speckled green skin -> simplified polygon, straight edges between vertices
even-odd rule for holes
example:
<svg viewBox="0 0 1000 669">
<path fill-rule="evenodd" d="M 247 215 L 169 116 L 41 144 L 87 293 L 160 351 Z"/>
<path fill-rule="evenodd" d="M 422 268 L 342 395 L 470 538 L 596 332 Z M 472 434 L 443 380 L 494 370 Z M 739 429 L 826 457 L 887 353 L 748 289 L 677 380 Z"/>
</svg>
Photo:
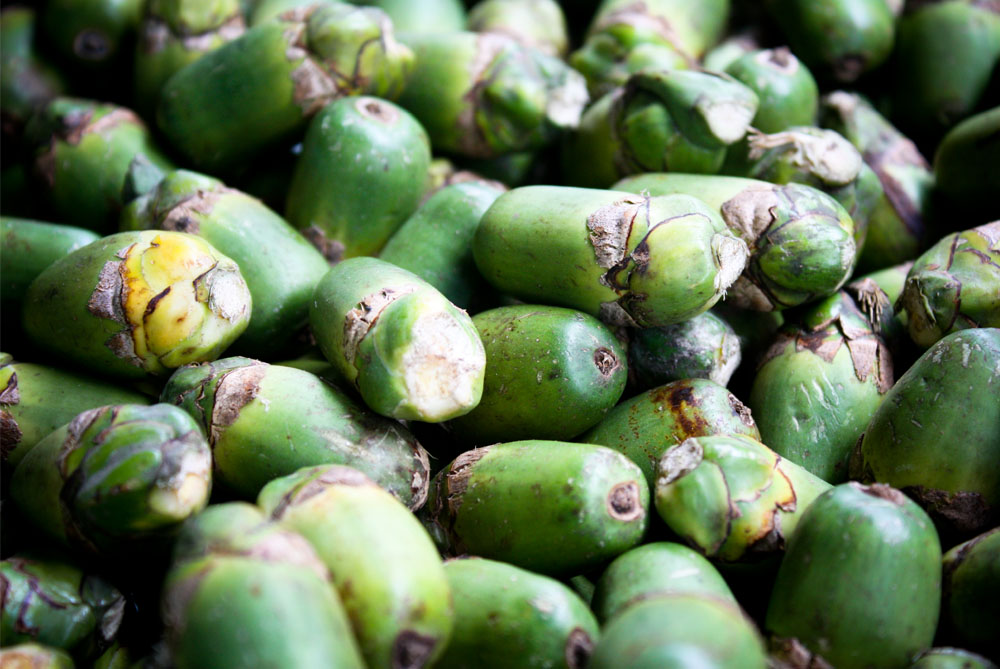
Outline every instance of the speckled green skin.
<svg viewBox="0 0 1000 669">
<path fill-rule="evenodd" d="M 856 471 L 866 480 L 874 480 L 892 485 L 919 499 L 936 519 L 966 535 L 993 527 L 1000 502 L 1000 471 L 994 466 L 1000 456 L 1000 402 L 1000 328 L 967 329 L 948 335 L 928 349 L 894 385 L 873 417 L 860 446 L 858 462 L 852 461 L 852 474 Z"/>
<path fill-rule="evenodd" d="M 26 643 L 0 649 L 0 662 L 5 666 L 23 666 L 42 669 L 74 669 L 75 665 L 71 656 L 63 651 L 38 644 Z M 22 665 L 14 663 L 26 663 Z"/>
<path fill-rule="evenodd" d="M 19 509 L 39 530 L 62 544 L 97 554 L 125 552 L 144 545 L 153 546 L 170 536 L 180 523 L 206 506 L 211 487 L 211 452 L 195 420 L 179 408 L 164 404 L 149 405 L 113 405 L 85 411 L 38 443 L 22 459 L 12 476 L 8 493 Z"/>
<path fill-rule="evenodd" d="M 666 542 L 656 542 L 637 547 L 621 555 L 609 564 L 597 582 L 592 603 L 592 607 L 599 620 L 605 624 L 624 611 L 638 603 L 665 593 L 680 594 L 704 594 L 736 604 L 736 600 L 725 581 L 716 569 L 704 556 L 681 544 Z"/>
<path fill-rule="evenodd" d="M 351 258 L 334 266 L 317 286 L 309 316 L 312 331 L 323 354 L 346 380 L 356 386 L 365 402 L 377 413 L 396 418 L 440 422 L 468 412 L 480 401 L 486 357 L 479 336 L 469 316 L 449 302 L 439 291 L 412 273 L 375 258 Z M 350 315 L 367 316 L 383 296 L 395 297 L 379 314 L 357 345 L 353 360 L 345 342 L 345 321 Z M 419 359 L 421 351 L 433 351 L 440 359 L 441 370 L 452 375 L 447 383 L 411 381 L 407 373 L 429 361 Z M 450 407 L 428 406 L 426 397 L 446 397 L 454 399 Z"/>
<path fill-rule="evenodd" d="M 944 237 L 916 260 L 908 273 L 899 304 L 906 312 L 908 329 L 911 338 L 918 346 L 927 347 L 948 334 L 968 328 L 1000 328 L 1000 220 L 974 228 Z"/>
<path fill-rule="evenodd" d="M 335 387 L 309 372 L 240 358 L 226 358 L 215 362 L 182 368 L 169 378 L 160 398 L 178 405 L 200 422 L 212 447 L 215 479 L 247 499 L 253 499 L 268 481 L 293 473 L 302 467 L 325 464 L 344 464 L 360 470 L 410 508 L 417 508 L 425 502 L 430 474 L 426 452 L 402 425 L 374 414 Z"/>
<path fill-rule="evenodd" d="M 393 234 L 379 254 L 379 258 L 416 274 L 439 290 L 455 305 L 465 309 L 490 289 L 476 267 L 472 254 L 471 245 L 481 217 L 504 189 L 485 182 L 455 183 L 440 189 L 428 198 Z"/>
<path fill-rule="evenodd" d="M 944 568 L 942 611 L 942 628 L 947 637 L 967 647 L 995 657 L 1000 647 L 996 634 L 1000 619 L 996 606 L 1000 593 L 1000 529 L 995 528 L 953 548 L 946 553 L 943 560 Z"/>
<path fill-rule="evenodd" d="M 472 557 L 446 561 L 444 567 L 455 604 L 455 628 L 445 653 L 434 666 L 451 669 L 504 669 L 508 667 L 583 669 L 599 633 L 597 620 L 579 596 L 560 582 L 501 562 Z"/>
<path fill-rule="evenodd" d="M 20 129 L 37 107 L 42 105 L 63 92 L 65 85 L 60 74 L 40 58 L 35 49 L 36 11 L 26 7 L 4 8 L 0 18 L 0 111 L 4 115 L 4 142 L 19 141 L 8 134 L 12 123 L 15 129 Z"/>
<path fill-rule="evenodd" d="M 632 669 L 689 669 L 694 667 L 720 669 L 764 669 L 768 664 L 763 642 L 754 625 L 735 604 L 700 594 L 670 594 L 652 597 L 629 608 L 607 624 L 588 666 L 594 669 L 614 669 L 626 666 Z"/>
<path fill-rule="evenodd" d="M 881 485 L 883 498 L 864 491 L 867 487 L 851 482 L 835 487 L 817 499 L 806 513 L 792 537 L 778 573 L 766 617 L 767 630 L 779 637 L 795 637 L 810 650 L 838 667 L 907 667 L 915 654 L 931 646 L 938 620 L 941 586 L 941 548 L 931 520 L 918 506 L 896 490 Z"/>
<path fill-rule="evenodd" d="M 4 301 L 20 301 L 31 282 L 45 269 L 54 262 L 75 250 L 98 239 L 99 235 L 89 230 L 77 227 L 3 216 L 0 220 L 0 263 L 3 269 L 0 287 L 0 294 Z"/>
<path fill-rule="evenodd" d="M 742 434 L 760 440 L 760 434 L 747 408 L 724 387 L 705 379 L 690 379 L 673 382 L 626 400 L 610 411 L 603 421 L 580 437 L 581 441 L 607 446 L 625 455 L 640 467 L 650 487 L 654 487 L 656 466 L 665 451 L 689 438 L 719 434 Z"/>
<path fill-rule="evenodd" d="M 751 251 L 746 270 L 734 284 L 727 298 L 738 306 L 767 311 L 791 307 L 834 293 L 850 276 L 856 260 L 853 222 L 845 209 L 832 197 L 814 188 L 794 183 L 780 186 L 757 180 L 726 176 L 661 173 L 629 177 L 615 184 L 615 188 L 632 192 L 646 191 L 652 195 L 693 194 L 721 213 L 726 224 L 746 241 Z"/>
<path fill-rule="evenodd" d="M 59 219 L 106 234 L 113 229 L 123 203 L 121 192 L 130 163 L 139 153 L 162 170 L 172 169 L 172 164 L 156 147 L 147 128 L 133 112 L 125 108 L 91 101 L 60 97 L 53 100 L 33 118 L 26 131 L 38 147 L 34 166 L 41 175 L 49 206 Z"/>
<path fill-rule="evenodd" d="M 968 651 L 955 648 L 933 648 L 920 654 L 913 663 L 909 665 L 909 669 L 996 669 L 996 665 L 987 658 Z"/>
<path fill-rule="evenodd" d="M 322 109 L 310 123 L 289 189 L 285 213 L 288 221 L 313 241 L 330 261 L 335 262 L 342 258 L 376 254 L 399 226 L 417 209 L 424 192 L 424 185 L 431 157 L 427 134 L 411 114 L 390 102 L 369 97 L 351 97 L 332 102 Z"/>
<path fill-rule="evenodd" d="M 752 125 L 761 132 L 768 133 L 779 132 L 792 126 L 807 126 L 815 123 L 819 104 L 819 93 L 817 83 L 807 67 L 803 64 L 786 48 L 750 51 L 726 66 L 726 72 L 753 90 L 758 95 L 759 105 Z"/>
<path fill-rule="evenodd" d="M 55 0 L 46 4 L 42 17 L 43 28 L 50 43 L 63 57 L 76 66 L 94 70 L 104 71 L 124 54 L 123 45 L 129 44 L 140 22 L 144 4 L 142 0 Z"/>
<path fill-rule="evenodd" d="M 971 117 L 960 123 L 950 130 L 938 147 L 934 157 L 935 189 L 947 197 L 949 202 L 958 204 L 960 211 L 972 211 L 981 212 L 979 220 L 989 220 L 1000 212 L 995 202 L 991 202 L 1000 179 L 1000 161 L 996 160 L 1000 153 L 1000 106 Z"/>
<path fill-rule="evenodd" d="M 66 424 L 83 411 L 110 404 L 149 404 L 149 399 L 141 393 L 79 374 L 37 364 L 6 362 L 0 367 L 0 411 L 3 466 L 14 468 L 33 446 L 53 431 Z"/>
<path fill-rule="evenodd" d="M 895 33 L 895 18 L 887 2 L 883 0 L 841 0 L 835 3 L 818 3 L 811 0 L 771 0 L 768 4 L 772 16 L 778 24 L 795 53 L 821 78 L 853 83 L 862 74 L 876 67 L 886 60 L 892 50 Z"/>
<path fill-rule="evenodd" d="M 329 269 L 329 265 L 319 252 L 283 219 L 256 199 L 226 186 L 219 180 L 190 171 L 178 170 L 166 175 L 156 188 L 128 205 L 122 215 L 121 226 L 123 230 L 157 229 L 191 233 L 203 238 L 238 264 L 252 296 L 253 309 L 249 323 L 235 346 L 242 352 L 265 357 L 280 349 L 301 330 L 308 320 L 308 310 L 314 288 Z"/>
<path fill-rule="evenodd" d="M 647 525 L 649 490 L 640 469 L 621 454 L 598 446 L 551 441 L 531 440 L 493 445 L 464 453 L 436 476 L 421 518 L 438 544 L 447 554 L 473 554 L 506 562 L 547 575 L 573 575 L 594 567 L 636 545 L 641 539 Z"/>
<path fill-rule="evenodd" d="M 893 382 L 892 361 L 885 342 L 850 296 L 841 292 L 809 307 L 798 324 L 788 327 L 779 334 L 759 365 L 748 402 L 761 433 L 761 440 L 780 455 L 830 483 L 847 481 L 849 456 Z"/>
<path fill-rule="evenodd" d="M 630 378 L 634 381 L 638 390 L 646 390 L 677 380 L 695 378 L 705 378 L 725 386 L 740 363 L 741 357 L 740 341 L 732 327 L 723 319 L 709 311 L 677 324 L 648 329 L 628 330 L 629 343 L 628 352 Z"/>
<path fill-rule="evenodd" d="M 710 207 L 694 197 L 647 198 L 617 191 L 551 186 L 525 186 L 501 195 L 484 215 L 473 242 L 473 255 L 482 274 L 498 289 L 526 301 L 567 306 L 600 317 L 604 321 L 651 327 L 684 321 L 715 305 L 745 262 L 745 249 Z"/>
<path fill-rule="evenodd" d="M 1000 57 L 1000 12 L 985 3 L 960 0 L 926 4 L 900 19 L 897 43 L 894 56 L 895 68 L 892 84 L 893 119 L 908 133 L 935 140 L 957 122 L 974 112 L 990 85 L 992 74 Z"/>
<path fill-rule="evenodd" d="M 600 421 L 622 395 L 627 378 L 626 353 L 610 329 L 592 316 L 566 308 L 530 305 L 514 305 L 483 312 L 472 318 L 486 350 L 487 365 L 482 400 L 471 412 L 451 421 L 448 426 L 466 443 L 479 445 L 523 439 L 569 440 Z"/>
<path fill-rule="evenodd" d="M 304 469 L 294 474 L 271 482 L 262 490 L 257 503 L 275 520 L 306 537 L 329 570 L 346 609 L 366 663 L 373 667 L 421 667 L 437 658 L 447 645 L 453 623 L 453 606 L 442 562 L 429 536 L 405 506 L 358 472 L 346 467 L 326 466 Z"/>
<path fill-rule="evenodd" d="M 0 630 L 4 646 L 33 642 L 68 651 L 81 658 L 93 657 L 114 640 L 121 624 L 125 603 L 120 592 L 100 576 L 85 572 L 71 563 L 50 559 L 16 555 L 0 562 L 0 586 L 3 592 L 3 608 L 0 614 Z"/>
</svg>

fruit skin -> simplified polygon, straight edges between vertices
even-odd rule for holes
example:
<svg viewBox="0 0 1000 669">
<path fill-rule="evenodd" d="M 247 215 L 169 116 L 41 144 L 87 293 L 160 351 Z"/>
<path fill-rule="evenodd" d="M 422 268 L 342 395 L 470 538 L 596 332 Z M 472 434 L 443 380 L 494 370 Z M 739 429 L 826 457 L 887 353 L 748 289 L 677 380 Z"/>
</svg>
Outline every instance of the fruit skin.
<svg viewBox="0 0 1000 669">
<path fill-rule="evenodd" d="M 926 348 L 950 333 L 969 328 L 1000 328 L 1000 220 L 944 237 L 915 261 L 909 272 L 898 304 L 906 311 L 909 336 L 919 346 Z"/>
<path fill-rule="evenodd" d="M 689 438 L 719 434 L 743 434 L 759 441 L 760 434 L 748 408 L 723 386 L 705 379 L 683 379 L 653 389 L 622 402 L 610 411 L 600 423 L 580 437 L 580 441 L 606 446 L 623 454 L 640 467 L 650 488 L 654 488 L 657 465 L 665 451 Z"/>
<path fill-rule="evenodd" d="M 626 666 L 635 669 L 681 669 L 687 667 L 710 667 L 722 669 L 764 669 L 768 664 L 763 642 L 753 624 L 734 603 L 699 594 L 662 594 L 637 603 L 607 623 L 589 664 L 592 669 L 609 669 Z"/>
<path fill-rule="evenodd" d="M 550 56 L 565 57 L 569 43 L 563 10 L 556 0 L 487 0 L 477 3 L 471 10 L 468 17 L 468 29 L 477 32 L 494 32 L 507 35 Z"/>
<path fill-rule="evenodd" d="M 455 628 L 445 653 L 434 666 L 446 668 L 558 667 L 568 669 L 583 669 L 600 632 L 597 620 L 579 596 L 560 582 L 505 563 L 475 557 L 447 560 L 443 566 L 455 601 Z"/>
<path fill-rule="evenodd" d="M 536 305 L 515 305 L 482 312 L 471 319 L 483 342 L 486 355 L 486 371 L 482 399 L 472 411 L 449 422 L 450 429 L 464 441 L 481 445 L 528 438 L 558 440 L 569 440 L 598 422 L 622 395 L 627 378 L 626 354 L 610 329 L 595 318 L 574 310 Z"/>
<path fill-rule="evenodd" d="M 606 323 L 650 327 L 684 321 L 714 306 L 745 265 L 746 245 L 728 230 L 712 209 L 694 197 L 649 198 L 617 191 L 551 186 L 525 186 L 502 194 L 484 215 L 472 244 L 476 265 L 495 288 L 523 300 L 571 307 L 598 317 Z"/>
<path fill-rule="evenodd" d="M 346 260 L 333 267 L 316 287 L 310 314 L 311 327 L 320 349 L 346 381 L 356 387 L 364 400 L 376 413 L 395 418 L 439 422 L 464 414 L 476 406 L 481 398 L 485 361 L 482 343 L 468 315 L 453 305 L 435 288 L 412 273 L 375 258 L 361 257 Z"/>
<path fill-rule="evenodd" d="M 25 298 L 23 321 L 26 332 L 47 349 L 90 369 L 120 378 L 144 378 L 151 374 L 164 375 L 185 363 L 215 359 L 246 329 L 251 316 L 252 298 L 237 264 L 199 237 L 179 232 L 136 231 L 110 235 L 79 249 L 49 266 L 31 283 Z"/>
<path fill-rule="evenodd" d="M 66 424 L 83 411 L 111 404 L 148 404 L 151 400 L 139 392 L 61 369 L 30 363 L 19 363 L 9 359 L 0 359 L 0 450 L 4 469 L 16 467 L 25 454 L 50 433 Z"/>
<path fill-rule="evenodd" d="M 996 184 L 1000 182 L 1000 168 L 996 159 L 1000 152 L 1000 107 L 995 107 L 969 118 L 954 126 L 942 140 L 935 153 L 933 165 L 936 191 L 947 198 L 948 208 L 963 212 L 971 212 L 969 220 L 990 220 L 1000 218 L 1000 209 L 995 202 L 991 202 Z"/>
<path fill-rule="evenodd" d="M 284 220 L 257 200 L 211 177 L 184 170 L 178 170 L 165 175 L 153 189 L 131 202 L 123 212 L 120 223 L 122 230 L 154 229 L 188 233 L 200 237 L 237 263 L 252 297 L 253 309 L 250 321 L 234 347 L 244 352 L 262 356 L 281 349 L 307 323 L 309 305 L 315 286 L 329 269 L 329 265 L 319 252 Z"/>
<path fill-rule="evenodd" d="M 778 572 L 766 617 L 766 629 L 780 638 L 792 637 L 836 667 L 907 667 L 915 654 L 931 646 L 938 620 L 941 586 L 941 552 L 939 540 L 929 517 L 902 493 L 885 485 L 864 486 L 852 481 L 835 487 L 819 497 L 806 512 L 791 540 Z"/>
<path fill-rule="evenodd" d="M 45 269 L 54 262 L 79 248 L 99 239 L 99 235 L 92 231 L 78 227 L 4 216 L 0 218 L 0 260 L 3 268 L 2 283 L 0 289 L 4 302 L 21 300 L 31 282 Z"/>
<path fill-rule="evenodd" d="M 628 330 L 629 344 L 628 349 L 629 375 L 638 390 L 645 390 L 678 380 L 694 378 L 706 378 L 722 386 L 726 385 L 741 361 L 740 340 L 731 326 L 715 313 L 708 311 L 681 323 L 661 327 Z"/>
<path fill-rule="evenodd" d="M 751 124 L 762 133 L 776 133 L 793 126 L 806 126 L 814 124 L 819 107 L 819 93 L 817 84 L 808 68 L 785 47 L 750 51 L 725 67 L 725 72 L 752 89 L 758 95 L 759 105 L 756 113 Z"/>
<path fill-rule="evenodd" d="M 619 453 L 595 445 L 539 440 L 528 440 L 493 445 L 464 452 L 434 478 L 421 518 L 439 547 L 449 555 L 469 553 L 510 563 L 546 575 L 575 575 L 619 554 L 640 542 L 646 528 L 649 491 L 639 468 Z"/>
<path fill-rule="evenodd" d="M 45 9 L 41 16 L 41 23 L 48 43 L 71 65 L 82 74 L 97 77 L 115 74 L 115 68 L 125 69 L 126 45 L 130 43 L 140 23 L 143 7 L 143 0 L 101 0 L 82 2 L 78 0 L 54 0 L 45 4 Z"/>
<path fill-rule="evenodd" d="M 63 651 L 34 643 L 24 643 L 0 649 L 0 662 L 4 666 L 13 669 L 74 669 L 75 665 L 71 657 Z"/>
<path fill-rule="evenodd" d="M 607 566 L 597 583 L 592 602 L 592 607 L 599 620 L 605 624 L 633 605 L 661 594 L 704 594 L 736 605 L 736 600 L 725 581 L 716 569 L 704 556 L 681 544 L 668 542 L 655 542 L 634 548 L 619 556 Z"/>
<path fill-rule="evenodd" d="M 917 656 L 910 669 L 995 669 L 996 665 L 988 659 L 984 657 L 971 652 L 955 648 L 942 647 L 929 649 Z"/>
<path fill-rule="evenodd" d="M 347 467 L 330 465 L 299 470 L 296 474 L 271 481 L 260 493 L 257 504 L 274 520 L 306 537 L 329 570 L 346 609 L 367 665 L 375 667 L 420 667 L 434 661 L 446 648 L 453 624 L 452 598 L 442 562 L 430 538 L 408 509 L 358 471 Z"/>
<path fill-rule="evenodd" d="M 66 86 L 61 74 L 42 59 L 36 49 L 37 12 L 27 7 L 4 8 L 0 18 L 0 109 L 3 115 L 3 140 L 17 146 L 20 142 L 20 131 L 35 110 L 64 92 Z"/>
<path fill-rule="evenodd" d="M 1000 647 L 995 632 L 1000 621 L 996 606 L 1000 591 L 1000 528 L 995 528 L 954 547 L 945 554 L 943 560 L 944 568 L 942 610 L 942 629 L 946 637 L 972 649 L 994 657 Z"/>
<path fill-rule="evenodd" d="M 311 465 L 340 464 L 358 468 L 409 508 L 416 509 L 425 501 L 430 474 L 427 453 L 402 425 L 373 414 L 345 393 L 306 371 L 235 357 L 179 369 L 167 381 L 160 399 L 178 405 L 199 421 L 212 447 L 215 480 L 247 499 L 253 499 L 267 482 Z"/>
<path fill-rule="evenodd" d="M 310 122 L 289 188 L 285 212 L 287 220 L 313 242 L 331 263 L 343 258 L 377 254 L 392 234 L 417 208 L 424 192 L 424 183 L 431 159 L 428 135 L 410 113 L 388 101 L 365 96 L 356 96 L 330 102 Z"/>
</svg>

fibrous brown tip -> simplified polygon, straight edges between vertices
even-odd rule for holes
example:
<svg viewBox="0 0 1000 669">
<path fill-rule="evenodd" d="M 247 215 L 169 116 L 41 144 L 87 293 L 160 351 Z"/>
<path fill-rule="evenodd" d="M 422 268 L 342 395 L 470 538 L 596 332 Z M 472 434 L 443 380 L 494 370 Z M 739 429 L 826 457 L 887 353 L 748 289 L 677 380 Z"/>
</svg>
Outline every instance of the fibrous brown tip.
<svg viewBox="0 0 1000 669">
<path fill-rule="evenodd" d="M 0 458 L 5 461 L 21 441 L 23 434 L 15 418 L 7 410 L 0 410 Z"/>
<path fill-rule="evenodd" d="M 903 506 L 908 500 L 905 494 L 889 485 L 880 483 L 874 483 L 870 485 L 865 485 L 852 481 L 848 483 L 861 492 L 871 496 L 891 502 L 899 506 Z"/>
<path fill-rule="evenodd" d="M 392 669 L 419 669 L 427 665 L 438 641 L 434 638 L 420 634 L 411 630 L 403 630 L 395 639 L 392 652 Z"/>
<path fill-rule="evenodd" d="M 565 657 L 567 665 L 570 669 L 581 669 L 586 666 L 592 653 L 594 644 L 591 638 L 582 628 L 576 627 L 569 634 L 565 648 Z"/>
<path fill-rule="evenodd" d="M 750 428 L 755 427 L 755 421 L 753 420 L 751 410 L 734 395 L 730 393 L 729 396 L 729 403 L 734 412 L 735 412 L 743 424 Z"/>
<path fill-rule="evenodd" d="M 388 124 L 394 123 L 399 117 L 399 113 L 397 109 L 375 98 L 363 97 L 358 99 L 355 104 L 356 108 L 363 116 L 372 118 L 378 121 Z"/>
<path fill-rule="evenodd" d="M 608 495 L 606 505 L 608 512 L 611 517 L 624 522 L 629 522 L 643 517 L 645 513 L 640 497 L 638 484 L 634 481 L 627 481 L 614 486 Z"/>
<path fill-rule="evenodd" d="M 911 486 L 903 489 L 904 492 L 926 510 L 929 516 L 939 525 L 955 531 L 964 536 L 981 532 L 993 525 L 995 511 L 987 502 L 981 493 L 968 491 L 950 492 L 922 486 Z"/>
<path fill-rule="evenodd" d="M 594 356 L 594 361 L 595 365 L 603 377 L 609 377 L 615 370 L 619 368 L 620 364 L 618 359 L 610 349 L 603 347 L 595 349 Z"/>
</svg>

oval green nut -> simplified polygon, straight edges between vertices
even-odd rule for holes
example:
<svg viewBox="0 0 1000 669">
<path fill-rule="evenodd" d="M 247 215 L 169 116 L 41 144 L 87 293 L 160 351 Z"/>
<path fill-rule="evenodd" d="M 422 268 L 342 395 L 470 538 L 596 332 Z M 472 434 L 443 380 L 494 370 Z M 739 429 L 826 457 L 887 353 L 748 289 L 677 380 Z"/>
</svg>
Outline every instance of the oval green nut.
<svg viewBox="0 0 1000 669">
<path fill-rule="evenodd" d="M 736 600 L 722 576 L 707 559 L 695 551 L 681 544 L 668 542 L 655 542 L 636 547 L 619 556 L 609 564 L 597 582 L 592 603 L 592 607 L 599 620 L 606 624 L 631 606 L 662 594 L 703 594 L 736 604 Z"/>
<path fill-rule="evenodd" d="M 915 654 L 930 647 L 937 627 L 941 590 L 941 548 L 931 519 L 901 492 L 885 485 L 864 486 L 851 481 L 828 490 L 811 505 L 799 523 L 780 566 L 766 616 L 766 629 L 779 638 L 795 638 L 807 649 L 838 668 L 871 667 L 907 667 Z"/>
<path fill-rule="evenodd" d="M 951 129 L 938 146 L 934 156 L 933 167 L 936 192 L 944 195 L 947 199 L 947 210 L 960 212 L 968 216 L 968 220 L 990 220 L 996 217 L 1000 211 L 992 200 L 996 186 L 1000 181 L 1000 162 L 996 159 L 1000 154 L 1000 105 L 966 119 Z"/>
<path fill-rule="evenodd" d="M 445 561 L 444 568 L 455 603 L 455 628 L 445 653 L 434 666 L 444 669 L 504 669 L 508 667 L 582 669 L 586 666 L 599 632 L 597 620 L 579 596 L 559 581 L 501 562 L 475 557 Z"/>
<path fill-rule="evenodd" d="M 569 440 L 595 424 L 616 404 L 624 389 L 627 378 L 626 353 L 611 330 L 595 318 L 574 310 L 557 307 L 517 305 L 481 312 L 472 319 L 483 342 L 486 354 L 486 370 L 482 399 L 472 411 L 449 422 L 450 429 L 464 441 L 481 445 L 523 439 Z"/>
<path fill-rule="evenodd" d="M 819 104 L 819 92 L 817 84 L 808 68 L 786 47 L 751 51 L 725 66 L 725 72 L 752 89 L 758 96 L 759 106 L 751 124 L 762 133 L 776 133 L 792 126 L 807 126 L 815 123 Z"/>
<path fill-rule="evenodd" d="M 482 344 L 468 314 L 453 305 L 436 289 L 412 273 L 375 258 L 352 258 L 335 265 L 316 287 L 310 317 L 312 331 L 324 355 L 347 381 L 357 387 L 363 399 L 376 413 L 395 418 L 439 422 L 467 413 L 479 403 L 486 359 Z"/>
<path fill-rule="evenodd" d="M 683 442 L 689 438 L 722 434 L 740 434 L 759 440 L 760 434 L 749 409 L 724 387 L 707 379 L 682 379 L 651 390 L 621 402 L 596 426 L 580 437 L 580 441 L 606 446 L 623 454 L 640 467 L 650 488 L 654 488 L 657 463 L 668 449 Z"/>
<path fill-rule="evenodd" d="M 261 492 L 257 503 L 274 520 L 306 537 L 331 573 L 334 584 L 344 604 L 366 663 L 370 666 L 415 669 L 433 662 L 446 648 L 453 624 L 453 607 L 450 589 L 440 558 L 429 536 L 409 510 L 356 469 L 330 465 L 305 469 L 267 484 Z"/>
<path fill-rule="evenodd" d="M 226 358 L 215 362 L 181 368 L 167 381 L 160 399 L 178 405 L 200 422 L 212 448 L 215 480 L 246 498 L 253 499 L 267 482 L 309 466 L 325 464 L 351 465 L 365 474 L 411 509 L 419 508 L 426 499 L 430 473 L 427 453 L 401 424 L 376 415 L 343 392 L 307 371 L 240 358 Z"/>
<path fill-rule="evenodd" d="M 1000 528 L 994 528 L 949 550 L 943 557 L 942 633 L 962 645 L 995 657 L 1000 645 L 995 632 L 1000 624 L 1000 614 L 997 610 L 996 603 L 1000 594 Z"/>
<path fill-rule="evenodd" d="M 141 20 L 144 3 L 140 0 L 92 0 L 85 2 L 78 0 L 54 0 L 45 4 L 45 11 L 41 14 L 42 26 L 48 41 L 68 62 L 92 76 L 96 73 L 105 72 L 125 54 L 124 45 L 129 44 Z"/>
<path fill-rule="evenodd" d="M 324 107 L 310 122 L 288 191 L 286 213 L 288 221 L 310 239 L 329 261 L 336 262 L 343 258 L 377 254 L 392 234 L 417 208 L 424 193 L 424 184 L 431 159 L 428 135 L 410 113 L 388 101 L 366 96 L 358 96 L 334 101 Z"/>
<path fill-rule="evenodd" d="M 739 276 L 747 260 L 747 245 L 730 232 L 712 209 L 694 197 L 651 198 L 614 191 L 553 186 L 525 186 L 502 194 L 484 215 L 473 242 L 474 259 L 482 274 L 497 288 L 522 300 L 573 307 L 611 324 L 650 327 L 684 321 L 712 307 Z"/>
<path fill-rule="evenodd" d="M 739 338 L 731 326 L 720 316 L 708 311 L 680 323 L 660 327 L 628 330 L 628 349 L 629 375 L 639 390 L 646 390 L 679 380 L 697 378 L 708 379 L 724 387 L 741 363 L 741 347 Z"/>
<path fill-rule="evenodd" d="M 78 227 L 4 216 L 0 218 L 0 264 L 3 270 L 0 288 L 4 302 L 21 300 L 31 282 L 51 264 L 79 248 L 99 239 L 99 235 L 90 230 Z"/>
<path fill-rule="evenodd" d="M 23 327 L 40 345 L 92 370 L 122 378 L 143 378 L 151 374 L 163 375 L 186 363 L 216 359 L 246 328 L 251 316 L 251 295 L 237 264 L 198 236 L 176 232 L 138 231 L 120 233 L 103 238 L 76 251 L 49 266 L 30 286 L 25 299 Z"/>
<path fill-rule="evenodd" d="M 468 553 L 506 562 L 546 575 L 573 575 L 600 564 L 639 543 L 646 529 L 649 490 L 640 469 L 621 454 L 599 446 L 552 441 L 531 440 L 490 445 L 463 453 L 435 477 L 421 518 L 440 547 L 451 555 Z"/>
</svg>

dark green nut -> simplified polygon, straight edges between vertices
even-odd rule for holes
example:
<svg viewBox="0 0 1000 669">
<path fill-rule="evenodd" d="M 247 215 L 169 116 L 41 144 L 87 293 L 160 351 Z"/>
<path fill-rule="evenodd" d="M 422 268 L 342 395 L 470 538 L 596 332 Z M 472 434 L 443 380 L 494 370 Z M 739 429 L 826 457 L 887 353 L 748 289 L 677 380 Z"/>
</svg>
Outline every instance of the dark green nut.
<svg viewBox="0 0 1000 669">
<path fill-rule="evenodd" d="M 776 133 L 793 126 L 808 126 L 815 123 L 819 104 L 819 93 L 817 84 L 808 68 L 785 46 L 774 49 L 750 51 L 725 67 L 725 72 L 749 87 L 757 94 L 759 105 L 752 122 L 753 127 L 764 133 Z"/>
<path fill-rule="evenodd" d="M 1000 646 L 995 632 L 1000 624 L 1000 614 L 997 610 L 996 603 L 1000 597 L 1000 528 L 994 528 L 949 550 L 943 557 L 944 569 L 942 611 L 942 633 L 949 639 L 995 658 Z"/>
<path fill-rule="evenodd" d="M 5 142 L 20 142 L 17 136 L 35 110 L 64 92 L 65 84 L 60 73 L 49 65 L 38 53 L 36 32 L 37 12 L 29 7 L 5 7 L 0 16 L 0 108 L 4 119 L 3 138 Z M 4 150 L 9 150 L 10 144 Z"/>
<path fill-rule="evenodd" d="M 1000 105 L 964 120 L 949 131 L 938 146 L 934 158 L 935 191 L 947 199 L 946 210 L 962 212 L 969 221 L 994 220 L 1000 217 L 1000 209 L 994 200 L 996 184 L 1000 183 L 1000 161 L 996 160 L 1000 153 Z"/>
<path fill-rule="evenodd" d="M 732 327 L 719 316 L 709 311 L 680 323 L 655 328 L 631 329 L 627 331 L 629 340 L 628 350 L 629 374 L 639 390 L 645 390 L 678 380 L 697 378 L 708 379 L 724 387 L 740 364 L 741 358 L 740 341 Z"/>
<path fill-rule="evenodd" d="M 488 446 L 463 453 L 433 479 L 427 504 L 422 511 L 423 522 L 442 550 L 451 555 L 468 553 L 503 561 L 543 574 L 572 575 L 596 566 L 639 543 L 646 528 L 650 492 L 640 469 L 621 454 L 598 446 L 551 441 L 529 440 Z"/>
<path fill-rule="evenodd" d="M 620 398 L 627 379 L 626 353 L 610 329 L 595 318 L 574 310 L 548 306 L 516 305 L 483 312 L 472 318 L 486 351 L 486 371 L 482 398 L 475 409 L 449 423 L 450 429 L 466 442 L 480 445 L 528 438 L 568 440 L 597 423 Z"/>
<path fill-rule="evenodd" d="M 42 14 L 42 26 L 49 44 L 70 63 L 84 71 L 105 72 L 125 55 L 124 44 L 130 44 L 141 20 L 144 4 L 142 0 L 92 0 L 84 3 L 79 0 L 54 0 L 45 4 L 45 10 Z"/>
</svg>

